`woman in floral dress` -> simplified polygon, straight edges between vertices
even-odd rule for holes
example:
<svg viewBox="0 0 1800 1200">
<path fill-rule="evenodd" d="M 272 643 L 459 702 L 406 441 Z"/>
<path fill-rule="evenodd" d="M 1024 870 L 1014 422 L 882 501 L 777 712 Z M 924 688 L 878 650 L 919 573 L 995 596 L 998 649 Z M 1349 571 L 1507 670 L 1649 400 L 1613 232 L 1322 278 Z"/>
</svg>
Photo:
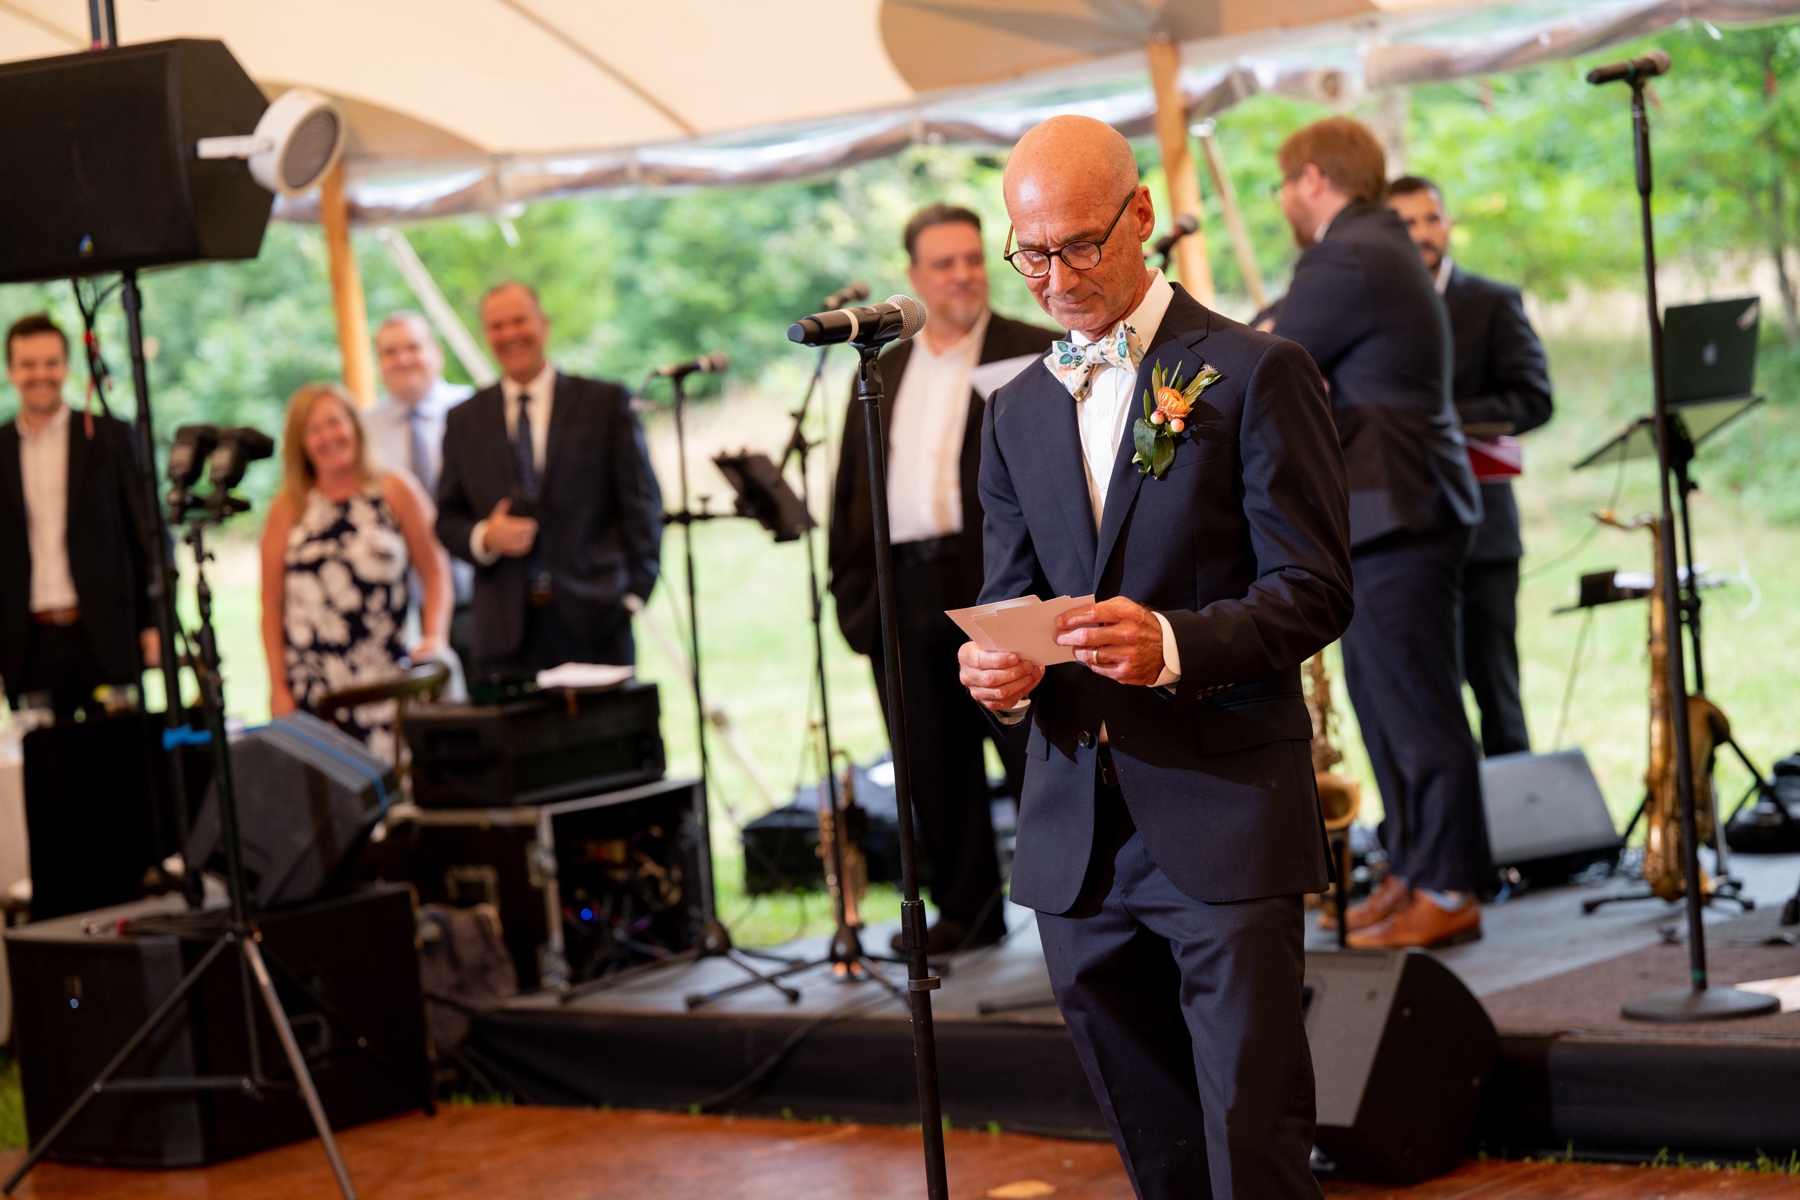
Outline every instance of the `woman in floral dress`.
<svg viewBox="0 0 1800 1200">
<path fill-rule="evenodd" d="M 444 649 L 452 600 L 448 556 L 434 534 L 435 506 L 408 472 L 378 470 L 369 459 L 365 434 L 351 396 L 336 384 L 311 383 L 298 390 L 289 402 L 282 448 L 283 487 L 271 507 L 261 542 L 263 631 L 271 688 L 271 713 L 277 717 L 312 706 L 328 692 L 381 682 L 394 676 L 407 659 L 427 658 Z M 392 703 L 360 707 L 352 714 L 355 730 L 380 756 L 393 759 Z M 409 565 L 417 568 L 424 595 L 421 641 L 409 650 L 403 646 Z"/>
</svg>

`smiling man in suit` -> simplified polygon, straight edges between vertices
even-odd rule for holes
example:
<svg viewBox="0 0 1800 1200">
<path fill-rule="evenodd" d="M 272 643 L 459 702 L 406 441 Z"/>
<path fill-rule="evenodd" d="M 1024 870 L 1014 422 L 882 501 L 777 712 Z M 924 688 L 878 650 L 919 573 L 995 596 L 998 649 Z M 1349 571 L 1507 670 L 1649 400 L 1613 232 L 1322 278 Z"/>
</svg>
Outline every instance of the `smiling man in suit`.
<svg viewBox="0 0 1800 1200">
<path fill-rule="evenodd" d="M 97 686 L 137 684 L 144 665 L 156 663 L 158 643 L 147 587 L 148 559 L 138 504 L 129 425 L 105 415 L 76 416 L 63 400 L 69 364 L 67 336 L 43 313 L 15 321 L 6 335 L 7 370 L 21 401 L 16 418 L 0 426 L 0 682 L 15 706 L 29 693 L 47 692 L 59 718 L 93 706 Z"/>
<path fill-rule="evenodd" d="M 475 565 L 472 646 L 476 676 L 518 678 L 566 662 L 629 664 L 635 660 L 629 610 L 648 598 L 659 573 L 662 503 L 641 429 L 623 386 L 561 373 L 545 357 L 550 325 L 531 287 L 510 282 L 491 289 L 481 301 L 481 324 L 503 373 L 502 379 L 451 410 L 446 417 L 436 531 L 450 553 Z"/>
<path fill-rule="evenodd" d="M 1012 899 L 1035 910 L 1056 998 L 1139 1197 L 1265 1200 L 1321 1195 L 1308 1167 L 1314 1121 L 1311 1062 L 1302 1019 L 1302 896 L 1326 886 L 1326 852 L 1309 754 L 1311 724 L 1301 692 L 1300 663 L 1343 631 L 1352 613 L 1344 470 L 1319 374 L 1300 347 L 1215 315 L 1142 262 L 1156 217 L 1127 142 L 1108 126 L 1085 118 L 1055 117 L 1026 134 L 1007 162 L 1004 191 L 1020 249 L 1007 257 L 1070 338 L 994 395 L 987 410 L 981 470 L 986 572 L 981 602 L 1094 592 L 1098 603 L 1063 615 L 1057 641 L 1074 649 L 1078 661 L 1046 668 L 966 642 L 958 656 L 970 695 L 1028 741 Z M 1159 398 L 1170 441 L 1151 448 L 1151 474 L 1134 465 L 1135 424 L 1156 370 L 1197 396 Z"/>
<path fill-rule="evenodd" d="M 882 354 L 881 371 L 893 398 L 883 409 L 888 455 L 888 509 L 896 573 L 901 665 L 914 794 L 938 918 L 928 934 L 931 955 L 994 944 L 1006 930 L 983 750 L 988 727 L 958 683 L 955 653 L 962 636 L 944 611 L 973 605 L 982 585 L 981 512 L 977 479 L 984 400 L 971 388 L 971 373 L 980 365 L 1040 355 L 1056 334 L 991 312 L 980 218 L 967 209 L 937 203 L 916 212 L 905 227 L 909 282 L 931 317 L 919 337 L 898 342 Z M 852 396 L 844 422 L 830 528 L 831 588 L 841 629 L 852 649 L 869 657 L 884 712 L 888 701 L 876 592 L 872 504 L 869 487 L 863 405 Z M 1001 739 L 1001 756 L 1015 790 L 1022 772 L 1022 754 Z"/>
</svg>

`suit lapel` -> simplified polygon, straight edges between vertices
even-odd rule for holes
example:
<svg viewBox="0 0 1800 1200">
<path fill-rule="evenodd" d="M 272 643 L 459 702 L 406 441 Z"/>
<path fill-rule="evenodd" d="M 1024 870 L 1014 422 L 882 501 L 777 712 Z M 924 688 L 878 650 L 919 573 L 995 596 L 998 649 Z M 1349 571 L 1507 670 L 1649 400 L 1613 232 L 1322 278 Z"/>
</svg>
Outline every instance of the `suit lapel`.
<svg viewBox="0 0 1800 1200">
<path fill-rule="evenodd" d="M 1085 462 L 1082 454 L 1075 401 L 1045 365 L 1041 363 L 1026 369 L 1035 373 L 1036 405 L 1041 414 L 1035 423 L 1041 440 L 1039 444 L 1045 467 L 1055 482 L 1052 488 L 1067 524 L 1070 538 L 1080 562 L 1091 561 L 1095 546 L 1095 526 L 1088 488 Z"/>
<path fill-rule="evenodd" d="M 9 515 L 16 514 L 21 526 L 25 525 L 25 509 L 20 458 L 20 439 L 16 424 L 11 421 L 0 427 L 0 511 Z"/>
<path fill-rule="evenodd" d="M 1154 366 L 1177 364 L 1205 339 L 1209 331 L 1208 311 L 1176 284 L 1175 294 L 1139 367 L 1131 396 L 1127 402 L 1128 414 L 1111 473 L 1093 567 L 1093 585 L 1096 591 L 1145 477 L 1131 461 L 1135 454 L 1134 425 L 1141 412 L 1141 396 L 1149 387 Z"/>
<path fill-rule="evenodd" d="M 77 414 L 71 411 L 68 426 L 69 445 L 67 457 L 67 488 L 66 513 L 73 528 L 78 499 L 86 494 L 85 484 L 90 462 L 92 445 L 86 437 L 84 423 Z"/>
<path fill-rule="evenodd" d="M 505 423 L 504 393 L 500 384 L 496 383 L 489 392 L 479 393 L 467 403 L 479 406 L 476 431 L 487 430 L 479 436 L 488 445 L 489 468 L 498 484 L 497 491 L 502 495 L 507 495 L 518 482 L 513 460 L 512 445 Z"/>
</svg>

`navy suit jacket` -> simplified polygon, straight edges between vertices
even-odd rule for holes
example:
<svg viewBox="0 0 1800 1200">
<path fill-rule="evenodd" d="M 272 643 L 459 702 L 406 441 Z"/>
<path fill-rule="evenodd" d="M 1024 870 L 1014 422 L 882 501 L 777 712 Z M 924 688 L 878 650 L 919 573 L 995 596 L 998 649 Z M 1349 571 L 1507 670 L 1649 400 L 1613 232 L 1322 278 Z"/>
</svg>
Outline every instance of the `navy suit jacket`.
<svg viewBox="0 0 1800 1200">
<path fill-rule="evenodd" d="M 544 467 L 539 479 L 538 545 L 551 578 L 554 607 L 573 631 L 599 639 L 614 627 L 619 603 L 627 591 L 647 601 L 659 573 L 662 505 L 643 434 L 624 388 L 612 383 L 556 372 Z M 472 530 L 517 485 L 512 446 L 507 436 L 502 388 L 496 383 L 447 412 L 436 529 L 442 543 L 455 557 L 475 563 L 469 544 Z M 529 580 L 529 559 L 503 556 L 491 565 L 474 564 L 472 651 L 479 661 L 516 654 L 523 638 Z"/>
<path fill-rule="evenodd" d="M 1321 240 L 1300 254 L 1289 290 L 1277 312 L 1274 333 L 1303 345 L 1329 384 L 1331 409 L 1339 433 L 1348 479 L 1351 542 L 1357 548 L 1396 531 L 1421 532 L 1480 522 L 1482 509 L 1451 395 L 1452 346 L 1446 309 L 1399 217 L 1384 205 L 1357 201 L 1342 211 Z"/>
<path fill-rule="evenodd" d="M 980 479 L 986 566 L 982 603 L 1028 594 L 1125 596 L 1168 617 L 1184 672 L 1174 690 L 1123 686 L 1074 663 L 1051 666 L 1033 695 L 1026 724 L 1027 757 L 1012 879 L 1013 900 L 1044 912 L 1065 913 L 1077 902 L 1093 849 L 1097 739 L 1104 723 L 1126 804 L 1148 851 L 1175 886 L 1198 901 L 1219 902 L 1320 891 L 1326 883 L 1324 843 L 1309 749 L 1311 726 L 1298 666 L 1346 628 L 1353 610 L 1343 461 L 1318 372 L 1300 347 L 1211 313 L 1179 289 L 1141 364 L 1136 386 L 1139 397 L 1158 363 L 1189 380 L 1207 363 L 1223 376 L 1200 395 L 1165 478 L 1147 478 L 1133 466 L 1131 421 L 1115 457 L 1099 533 L 1089 503 L 1073 399 L 1044 365 L 1034 366 L 995 393 L 987 408 Z"/>
<path fill-rule="evenodd" d="M 1444 295 L 1454 341 L 1453 395 L 1462 424 L 1508 423 L 1516 435 L 1544 425 L 1552 417 L 1553 401 L 1545 351 L 1525 314 L 1519 290 L 1453 267 Z M 1480 484 L 1485 516 L 1469 559 L 1474 562 L 1510 562 L 1522 557 L 1520 521 L 1510 479 Z"/>
</svg>

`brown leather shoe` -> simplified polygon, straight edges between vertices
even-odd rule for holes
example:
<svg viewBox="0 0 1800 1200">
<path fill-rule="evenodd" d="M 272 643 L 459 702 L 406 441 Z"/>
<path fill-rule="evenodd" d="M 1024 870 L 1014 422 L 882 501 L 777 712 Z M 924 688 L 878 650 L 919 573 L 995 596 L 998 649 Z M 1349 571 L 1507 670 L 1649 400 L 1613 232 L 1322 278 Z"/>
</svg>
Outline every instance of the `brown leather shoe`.
<svg viewBox="0 0 1800 1200">
<path fill-rule="evenodd" d="M 1365 899 L 1349 907 L 1346 914 L 1346 928 L 1353 932 L 1381 923 L 1406 906 L 1411 901 L 1411 892 L 1399 878 L 1390 874 L 1384 878 L 1381 884 Z M 1335 930 L 1337 926 L 1335 907 L 1328 899 L 1321 909 L 1318 927 L 1328 930 Z"/>
<path fill-rule="evenodd" d="M 1440 908 L 1428 895 L 1415 891 L 1411 903 L 1379 924 L 1348 936 L 1347 943 L 1352 948 L 1384 949 L 1417 947 L 1428 948 L 1446 947 L 1476 940 L 1481 937 L 1480 905 L 1472 898 L 1462 907 L 1453 911 Z"/>
</svg>

